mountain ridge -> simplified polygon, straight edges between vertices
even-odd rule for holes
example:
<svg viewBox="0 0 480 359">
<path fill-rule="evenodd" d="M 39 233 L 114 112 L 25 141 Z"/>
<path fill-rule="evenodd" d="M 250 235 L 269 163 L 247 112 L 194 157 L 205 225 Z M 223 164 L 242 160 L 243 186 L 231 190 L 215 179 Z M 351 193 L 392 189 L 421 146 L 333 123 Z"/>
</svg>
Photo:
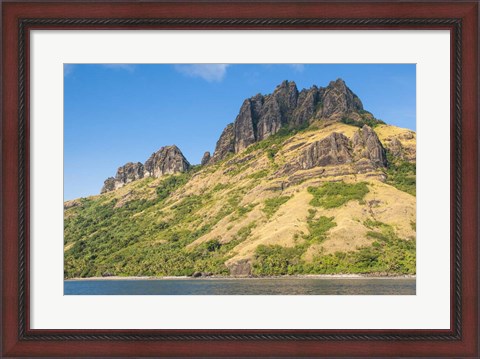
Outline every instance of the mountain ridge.
<svg viewBox="0 0 480 359">
<path fill-rule="evenodd" d="M 331 81 L 326 88 L 314 86 L 308 89 L 302 89 L 299 93 L 295 82 L 286 80 L 276 87 L 272 94 L 264 95 L 258 94 L 244 101 L 234 122 L 226 126 L 217 143 L 215 151 L 211 161 L 215 162 L 220 160 L 232 153 L 238 153 L 250 145 L 265 139 L 279 131 L 284 127 L 293 128 L 306 127 L 316 120 L 338 120 L 343 116 L 348 116 L 354 121 L 358 121 L 366 116 L 373 122 L 378 121 L 363 109 L 363 105 L 359 98 L 348 88 L 343 80 L 339 78 L 335 81 Z"/>
<path fill-rule="evenodd" d="M 328 122 L 342 120 L 346 115 L 353 124 L 359 123 L 366 118 L 370 124 L 383 123 L 364 110 L 361 100 L 348 87 L 342 79 L 339 78 L 324 88 L 315 85 L 307 89 L 298 90 L 295 82 L 286 80 L 279 84 L 271 94 L 264 95 L 258 94 L 244 101 L 234 122 L 226 126 L 217 142 L 213 156 L 207 151 L 202 158 L 201 165 L 208 165 L 222 160 L 231 154 L 239 153 L 251 145 L 267 138 L 286 128 L 293 129 L 307 127 L 314 121 L 321 120 Z M 191 165 L 176 145 L 163 147 L 155 153 L 143 164 L 139 162 L 135 163 L 129 162 L 118 168 L 116 176 L 105 179 L 101 192 L 103 193 L 117 189 L 133 180 L 137 180 L 146 176 L 158 177 L 167 174 L 183 172 L 189 169 Z"/>
<path fill-rule="evenodd" d="M 264 137 L 243 147 L 249 141 L 241 132 L 235 133 L 235 123 L 227 125 L 218 141 L 222 145 L 233 145 L 233 153 L 216 149 L 213 155 L 205 153 L 201 166 L 191 166 L 176 146 L 167 146 L 154 153 L 145 163 L 131 163 L 120 167 L 113 181 L 113 189 L 92 197 L 65 202 L 65 278 L 114 275 L 125 276 L 153 276 L 206 274 L 252 276 L 291 274 L 365 273 L 415 274 L 415 160 L 416 133 L 412 131 L 385 124 L 363 109 L 361 102 L 341 80 L 330 82 L 331 90 L 314 87 L 317 94 L 323 94 L 322 106 L 315 105 L 317 115 L 300 124 L 291 115 L 301 112 L 295 104 L 303 91 L 306 100 L 309 90 L 295 91 L 296 85 L 286 81 L 277 87 L 279 96 L 265 101 L 257 109 L 262 116 L 245 116 L 245 111 L 239 110 L 238 124 L 250 121 L 253 129 Z M 276 101 L 285 103 L 277 108 L 290 114 L 283 120 L 273 119 Z M 272 132 L 260 130 L 258 124 Z M 283 123 L 278 129 L 274 123 Z"/>
</svg>

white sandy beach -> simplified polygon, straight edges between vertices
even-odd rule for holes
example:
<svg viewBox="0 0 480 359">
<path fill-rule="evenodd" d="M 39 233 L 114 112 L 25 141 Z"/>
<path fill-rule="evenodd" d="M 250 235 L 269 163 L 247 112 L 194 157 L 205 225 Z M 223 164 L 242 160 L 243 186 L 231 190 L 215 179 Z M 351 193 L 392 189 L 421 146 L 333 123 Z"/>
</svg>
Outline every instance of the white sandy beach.
<svg viewBox="0 0 480 359">
<path fill-rule="evenodd" d="M 274 276 L 252 277 L 217 276 L 210 276 L 194 278 L 189 276 L 168 276 L 160 277 L 138 276 L 128 276 L 124 277 L 120 276 L 98 277 L 79 278 L 63 279 L 69 281 L 100 280 L 110 281 L 119 280 L 198 280 L 228 280 L 247 279 L 251 280 L 272 279 L 317 279 L 408 279 L 416 278 L 416 275 L 384 276 L 386 275 L 360 274 L 313 274 L 309 275 L 296 275 Z"/>
</svg>

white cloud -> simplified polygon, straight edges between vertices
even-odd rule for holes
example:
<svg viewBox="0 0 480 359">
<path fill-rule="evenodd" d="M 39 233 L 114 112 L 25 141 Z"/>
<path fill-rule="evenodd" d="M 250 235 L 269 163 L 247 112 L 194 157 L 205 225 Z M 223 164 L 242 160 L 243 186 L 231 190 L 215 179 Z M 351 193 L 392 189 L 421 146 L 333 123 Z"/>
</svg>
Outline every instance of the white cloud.
<svg viewBox="0 0 480 359">
<path fill-rule="evenodd" d="M 65 62 L 63 67 L 64 71 L 64 77 L 66 77 L 72 73 L 74 69 L 75 65 L 73 64 L 65 64 Z"/>
<path fill-rule="evenodd" d="M 175 65 L 175 70 L 187 76 L 194 77 L 199 77 L 209 82 L 218 82 L 222 81 L 226 74 L 228 64 L 196 64 L 194 65 Z"/>
<path fill-rule="evenodd" d="M 133 72 L 135 70 L 135 66 L 131 64 L 102 64 L 102 66 L 109 69 L 120 70 L 125 70 L 129 72 Z"/>
<path fill-rule="evenodd" d="M 295 72 L 303 72 L 305 69 L 305 65 L 303 64 L 291 64 L 288 66 L 291 66 Z"/>
<path fill-rule="evenodd" d="M 108 69 L 117 70 L 122 70 L 130 72 L 133 72 L 135 69 L 135 65 L 131 64 L 98 64 L 101 66 Z M 64 76 L 66 77 L 73 73 L 74 69 L 79 65 L 84 65 L 82 64 L 64 64 Z"/>
</svg>

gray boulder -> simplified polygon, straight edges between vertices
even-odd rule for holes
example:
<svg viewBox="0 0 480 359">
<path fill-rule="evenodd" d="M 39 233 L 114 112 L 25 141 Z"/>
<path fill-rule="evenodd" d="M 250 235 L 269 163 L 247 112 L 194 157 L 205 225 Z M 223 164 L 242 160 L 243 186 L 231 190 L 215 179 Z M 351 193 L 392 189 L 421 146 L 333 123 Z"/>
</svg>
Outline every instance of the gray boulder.
<svg viewBox="0 0 480 359">
<path fill-rule="evenodd" d="M 211 155 L 209 151 L 206 151 L 203 156 L 201 161 L 201 165 L 203 166 L 208 164 L 211 158 Z"/>
<path fill-rule="evenodd" d="M 161 148 L 156 152 L 146 161 L 144 166 L 145 170 L 145 177 L 153 177 L 157 178 L 167 174 L 172 174 L 182 172 L 186 172 L 191 166 L 184 156 L 180 149 L 175 145 L 170 146 L 166 146 Z"/>
<path fill-rule="evenodd" d="M 387 163 L 386 152 L 377 135 L 371 127 L 365 125 L 355 133 L 352 139 L 352 146 L 354 155 L 358 158 L 364 158 L 370 160 L 375 167 L 386 167 Z"/>
<path fill-rule="evenodd" d="M 135 163 L 130 162 L 118 168 L 115 178 L 115 188 L 119 188 L 126 184 L 144 177 L 144 168 L 143 164 L 139 162 Z"/>
<path fill-rule="evenodd" d="M 352 156 L 348 137 L 339 133 L 334 132 L 320 141 L 315 142 L 306 149 L 299 160 L 301 169 L 307 169 L 331 165 L 343 164 L 352 162 Z"/>
<path fill-rule="evenodd" d="M 108 177 L 104 182 L 104 184 L 101 190 L 101 194 L 111 191 L 115 190 L 115 178 L 113 177 Z"/>
<path fill-rule="evenodd" d="M 230 275 L 235 276 L 249 276 L 252 274 L 252 270 L 250 261 L 247 259 L 243 259 L 236 262 L 227 265 L 230 271 Z"/>
</svg>

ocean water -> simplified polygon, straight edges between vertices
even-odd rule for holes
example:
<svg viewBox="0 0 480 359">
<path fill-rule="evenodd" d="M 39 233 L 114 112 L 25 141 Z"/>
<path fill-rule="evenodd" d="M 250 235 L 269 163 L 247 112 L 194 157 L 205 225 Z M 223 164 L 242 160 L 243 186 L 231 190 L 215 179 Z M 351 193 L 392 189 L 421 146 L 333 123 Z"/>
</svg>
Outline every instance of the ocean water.
<svg viewBox="0 0 480 359">
<path fill-rule="evenodd" d="M 70 295 L 416 295 L 416 278 L 259 278 L 249 279 L 175 279 L 121 280 L 64 280 L 64 295 Z"/>
</svg>

